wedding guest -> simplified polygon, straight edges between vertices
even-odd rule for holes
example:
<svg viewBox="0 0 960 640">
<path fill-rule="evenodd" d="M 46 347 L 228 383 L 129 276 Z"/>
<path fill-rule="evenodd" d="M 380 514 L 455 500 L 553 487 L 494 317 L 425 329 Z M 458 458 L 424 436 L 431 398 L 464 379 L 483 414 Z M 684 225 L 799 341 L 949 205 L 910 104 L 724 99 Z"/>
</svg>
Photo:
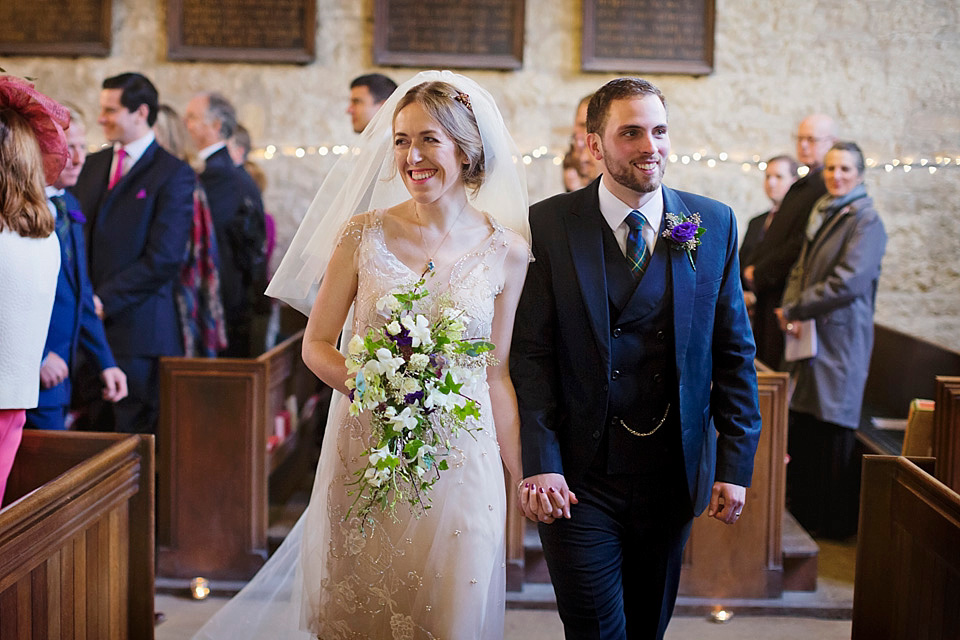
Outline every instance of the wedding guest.
<svg viewBox="0 0 960 640">
<path fill-rule="evenodd" d="M 757 346 L 757 357 L 764 363 L 775 368 L 780 365 L 783 353 L 783 337 L 774 310 L 780 303 L 788 274 L 799 254 L 807 217 L 814 202 L 826 193 L 822 175 L 822 165 L 825 154 L 836 139 L 836 127 L 831 117 L 821 114 L 812 114 L 803 119 L 798 127 L 796 138 L 797 160 L 810 170 L 805 176 L 797 180 L 784 197 L 777 214 L 751 256 L 751 262 L 742 269 L 742 277 L 756 296 L 753 324 Z"/>
<path fill-rule="evenodd" d="M 361 133 L 389 96 L 393 93 L 397 86 L 393 80 L 383 74 L 373 73 L 359 76 L 351 82 L 350 89 L 349 105 L 346 112 L 351 118 L 352 126 L 355 133 Z"/>
<path fill-rule="evenodd" d="M 238 122 L 233 133 L 227 140 L 227 146 L 228 152 L 235 165 L 239 167 L 245 167 L 252 147 L 251 137 L 246 127 Z"/>
<path fill-rule="evenodd" d="M 215 357 L 227 347 L 226 326 L 220 291 L 220 281 L 217 269 L 218 253 L 214 228 L 206 194 L 197 177 L 195 182 L 193 198 L 193 217 L 189 242 L 186 251 L 187 259 L 183 266 L 174 292 L 184 344 L 184 355 L 188 357 Z M 189 164 L 194 156 L 191 140 L 185 124 L 173 107 L 161 103 L 154 129 L 157 143 L 174 156 Z"/>
<path fill-rule="evenodd" d="M 765 194 L 771 202 L 771 207 L 765 212 L 751 219 L 748 223 L 747 229 L 739 250 L 739 258 L 742 269 L 751 263 L 751 258 L 757 247 L 761 243 L 766 232 L 772 222 L 783 199 L 790 187 L 798 179 L 797 170 L 798 166 L 794 158 L 784 155 L 774 157 L 767 161 L 764 171 L 764 179 L 763 188 Z M 756 297 L 749 287 L 749 283 L 742 279 L 747 306 L 752 315 Z"/>
<path fill-rule="evenodd" d="M 235 108 L 219 93 L 199 93 L 187 105 L 184 120 L 204 166 L 199 178 L 208 197 L 215 233 L 218 252 L 218 271 L 227 332 L 227 348 L 219 355 L 231 357 L 249 357 L 261 351 L 252 344 L 251 329 L 252 317 L 251 299 L 263 291 L 252 291 L 253 283 L 264 281 L 266 233 L 261 193 L 245 170 L 236 166 L 227 149 L 226 141 L 232 136 L 237 125 Z"/>
<path fill-rule="evenodd" d="M 580 162 L 572 144 L 563 157 L 562 165 L 564 192 L 570 192 L 582 188 L 584 185 L 583 179 L 580 173 Z"/>
<path fill-rule="evenodd" d="M 19 78 L 0 76 L 0 505 L 21 439 L 26 410 L 38 406 L 41 361 L 55 296 L 60 265 L 60 251 L 53 217 L 47 208 L 44 185 L 55 180 L 65 165 L 67 152 L 64 131 L 70 121 L 67 110 Z"/>
<path fill-rule="evenodd" d="M 859 466 L 854 459 L 855 431 L 859 426 L 862 401 L 873 344 L 873 322 L 876 294 L 887 237 L 883 224 L 864 185 L 864 156 L 854 142 L 837 142 L 827 152 L 822 173 L 827 193 L 815 202 L 808 215 L 799 257 L 790 274 L 781 307 L 775 310 L 782 330 L 795 339 L 810 338 L 803 333 L 813 331 L 817 346 L 813 356 L 787 364 L 795 386 L 790 402 L 787 479 L 787 497 L 791 513 L 811 534 L 842 539 L 856 532 Z"/>
<path fill-rule="evenodd" d="M 86 131 L 80 111 L 72 106 L 67 106 L 71 118 L 66 137 L 68 151 L 66 165 L 54 182 L 46 187 L 47 205 L 56 220 L 55 227 L 60 246 L 60 267 L 54 304 L 48 331 L 40 373 L 41 388 L 37 408 L 26 411 L 26 426 L 30 428 L 60 430 L 67 428 L 66 420 L 71 401 L 72 378 L 79 351 L 99 374 L 102 384 L 98 390 L 106 402 L 117 402 L 127 395 L 126 376 L 116 364 L 107 341 L 102 321 L 95 312 L 92 287 L 87 271 L 85 243 L 82 226 L 85 221 L 76 198 L 67 189 L 75 185 L 86 158 Z"/>
<path fill-rule="evenodd" d="M 112 147 L 89 156 L 73 190 L 88 221 L 86 225 L 89 273 L 96 294 L 102 299 L 106 335 L 118 365 L 127 374 L 128 396 L 110 407 L 115 431 L 133 433 L 155 433 L 159 406 L 159 358 L 166 355 L 179 356 L 184 350 L 173 292 L 180 273 L 191 228 L 195 174 L 189 166 L 158 146 L 152 127 L 156 121 L 159 101 L 155 86 L 140 73 L 125 73 L 105 79 L 101 93 L 99 123 Z"/>
<path fill-rule="evenodd" d="M 729 525 L 741 518 L 760 431 L 753 341 L 738 275 L 736 220 L 731 208 L 716 201 L 661 185 L 670 147 L 665 101 L 659 89 L 639 78 L 618 78 L 601 87 L 589 101 L 587 145 L 603 174 L 586 188 L 533 204 L 530 214 L 533 256 L 516 315 L 511 369 L 520 411 L 524 480 L 516 487 L 526 516 L 539 521 L 539 532 L 567 639 L 662 638 L 674 609 L 684 549 L 694 516 L 703 512 Z"/>
<path fill-rule="evenodd" d="M 576 165 L 579 176 L 579 188 L 587 185 L 599 175 L 600 167 L 594 159 L 587 146 L 587 109 L 593 94 L 581 98 L 576 111 L 571 142 L 570 154 L 572 155 L 571 163 Z"/>
</svg>

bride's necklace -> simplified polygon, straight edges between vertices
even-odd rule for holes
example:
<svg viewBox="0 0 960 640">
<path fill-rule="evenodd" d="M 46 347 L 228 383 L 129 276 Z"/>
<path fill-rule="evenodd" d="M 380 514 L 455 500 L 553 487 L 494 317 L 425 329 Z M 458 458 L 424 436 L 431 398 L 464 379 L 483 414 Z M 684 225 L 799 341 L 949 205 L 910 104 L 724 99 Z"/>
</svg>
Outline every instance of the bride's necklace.
<svg viewBox="0 0 960 640">
<path fill-rule="evenodd" d="M 438 245 L 434 249 L 431 253 L 427 249 L 422 230 L 423 226 L 422 221 L 415 203 L 414 206 L 418 221 L 418 226 L 423 252 L 427 260 L 425 266 L 425 272 L 433 272 L 436 267 L 433 257 L 440 250 L 468 204 L 466 198 L 464 203 Z"/>
</svg>

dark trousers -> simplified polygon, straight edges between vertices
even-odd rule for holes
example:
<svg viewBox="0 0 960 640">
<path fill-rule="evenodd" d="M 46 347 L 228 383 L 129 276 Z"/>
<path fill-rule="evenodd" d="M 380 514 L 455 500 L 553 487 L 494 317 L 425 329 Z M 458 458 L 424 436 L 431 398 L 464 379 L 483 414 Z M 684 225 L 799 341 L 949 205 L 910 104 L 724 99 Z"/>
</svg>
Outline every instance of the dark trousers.
<svg viewBox="0 0 960 640">
<path fill-rule="evenodd" d="M 859 497 L 859 466 L 854 456 L 856 440 L 854 430 L 820 420 L 806 413 L 789 411 L 788 452 L 791 460 L 787 466 L 787 509 L 812 536 L 843 539 L 855 533 L 857 528 Z"/>
<path fill-rule="evenodd" d="M 672 615 L 679 583 L 683 549 L 692 526 L 692 513 L 685 480 L 672 481 L 591 473 L 573 489 L 580 503 L 571 506 L 571 518 L 539 525 L 540 537 L 556 595 L 558 608 L 568 640 L 622 640 L 661 639 Z"/>
<path fill-rule="evenodd" d="M 27 410 L 25 427 L 28 428 L 46 430 L 65 430 L 66 415 L 68 408 L 67 406 L 57 406 L 53 407 L 40 407 Z"/>
<path fill-rule="evenodd" d="M 113 405 L 114 431 L 124 433 L 156 433 L 159 405 L 159 357 L 122 356 L 114 354 L 117 364 L 127 376 L 128 396 Z"/>
</svg>

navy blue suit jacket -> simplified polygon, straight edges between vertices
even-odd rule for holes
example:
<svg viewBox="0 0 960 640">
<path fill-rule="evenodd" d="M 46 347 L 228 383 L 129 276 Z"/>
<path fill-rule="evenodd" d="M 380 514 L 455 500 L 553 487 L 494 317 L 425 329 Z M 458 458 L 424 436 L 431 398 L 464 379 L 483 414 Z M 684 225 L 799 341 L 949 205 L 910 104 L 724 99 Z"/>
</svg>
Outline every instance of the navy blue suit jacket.
<svg viewBox="0 0 960 640">
<path fill-rule="evenodd" d="M 115 355 L 153 357 L 163 355 L 183 355 L 183 342 L 174 297 L 174 284 L 185 260 L 193 216 L 193 195 L 196 178 L 192 169 L 153 142 L 136 163 L 111 191 L 107 189 L 113 150 L 106 149 L 88 157 L 74 190 L 88 219 L 86 231 L 90 276 L 95 292 L 103 301 L 107 336 Z"/>
<path fill-rule="evenodd" d="M 233 248 L 227 233 L 227 228 L 236 216 L 245 197 L 249 198 L 262 216 L 263 210 L 261 195 L 253 180 L 245 170 L 235 165 L 226 148 L 222 148 L 206 158 L 204 170 L 199 177 L 207 196 L 215 231 L 219 258 L 219 270 L 222 301 L 230 323 L 246 304 L 246 290 L 249 285 L 249 274 L 244 274 L 235 260 Z"/>
<path fill-rule="evenodd" d="M 524 476 L 553 472 L 563 474 L 574 489 L 595 457 L 599 441 L 593 434 L 606 428 L 611 370 L 610 323 L 601 225 L 606 224 L 599 211 L 598 180 L 583 189 L 551 198 L 531 206 L 532 249 L 535 260 L 530 266 L 517 312 L 510 361 L 520 412 Z M 665 212 L 688 215 L 699 212 L 705 231 L 700 248 L 693 252 L 695 271 L 684 251 L 671 251 L 674 341 L 684 464 L 694 514 L 699 514 L 708 505 L 714 480 L 749 486 L 760 428 L 753 340 L 740 284 L 735 216 L 730 208 L 714 200 L 664 187 Z"/>
<path fill-rule="evenodd" d="M 82 347 L 93 360 L 100 371 L 116 365 L 107 340 L 102 322 L 94 311 L 93 298 L 94 292 L 87 271 L 85 242 L 82 221 L 71 220 L 66 242 L 61 242 L 61 265 L 51 319 L 43 356 L 53 351 L 72 368 L 77 347 Z M 67 377 L 63 382 L 49 389 L 40 389 L 38 406 L 42 408 L 70 405 L 71 379 Z M 70 192 L 63 195 L 68 212 L 80 212 L 80 204 Z"/>
</svg>

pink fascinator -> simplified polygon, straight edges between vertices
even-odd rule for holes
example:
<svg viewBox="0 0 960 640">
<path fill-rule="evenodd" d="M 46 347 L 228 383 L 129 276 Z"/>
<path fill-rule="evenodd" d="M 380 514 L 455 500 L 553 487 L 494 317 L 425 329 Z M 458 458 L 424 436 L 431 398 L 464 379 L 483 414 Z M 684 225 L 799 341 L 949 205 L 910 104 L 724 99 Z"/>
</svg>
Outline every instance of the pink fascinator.
<svg viewBox="0 0 960 640">
<path fill-rule="evenodd" d="M 42 154 L 44 171 L 47 184 L 52 184 L 60 174 L 66 164 L 67 156 L 67 147 L 64 129 L 69 126 L 69 112 L 64 106 L 36 90 L 32 84 L 22 79 L 11 76 L 0 76 L 0 108 L 8 108 L 18 113 L 26 119 L 34 132 Z"/>
</svg>

